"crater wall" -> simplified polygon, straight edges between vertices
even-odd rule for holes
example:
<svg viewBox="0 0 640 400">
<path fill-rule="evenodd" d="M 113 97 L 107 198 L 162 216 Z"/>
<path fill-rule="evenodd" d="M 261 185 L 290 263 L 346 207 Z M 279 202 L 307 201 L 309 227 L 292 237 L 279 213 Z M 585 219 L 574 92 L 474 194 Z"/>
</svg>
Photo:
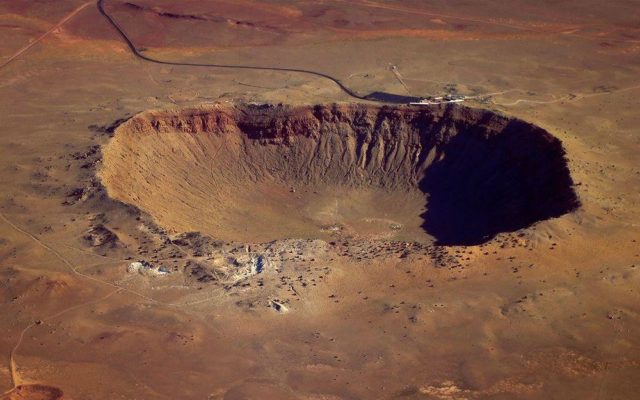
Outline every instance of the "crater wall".
<svg viewBox="0 0 640 400">
<path fill-rule="evenodd" d="M 316 193 L 329 193 L 338 200 L 341 192 L 360 190 L 379 193 L 383 197 L 395 194 L 393 201 L 402 209 L 402 200 L 421 196 L 424 203 L 413 212 L 420 218 L 420 227 L 438 243 L 449 245 L 483 243 L 500 232 L 520 229 L 538 221 L 562 215 L 579 207 L 561 142 L 543 129 L 517 119 L 508 118 L 488 111 L 452 105 L 430 108 L 373 106 L 361 104 L 336 104 L 311 106 L 219 105 L 176 111 L 150 111 L 139 114 L 118 127 L 112 140 L 103 150 L 104 160 L 99 174 L 110 195 L 117 199 L 140 207 L 174 230 L 202 230 L 213 236 L 224 236 L 226 224 L 239 224 L 286 223 L 286 209 L 278 216 L 278 203 L 288 201 L 284 193 L 306 188 Z M 242 213 L 255 206 L 250 221 L 243 220 Z"/>
</svg>

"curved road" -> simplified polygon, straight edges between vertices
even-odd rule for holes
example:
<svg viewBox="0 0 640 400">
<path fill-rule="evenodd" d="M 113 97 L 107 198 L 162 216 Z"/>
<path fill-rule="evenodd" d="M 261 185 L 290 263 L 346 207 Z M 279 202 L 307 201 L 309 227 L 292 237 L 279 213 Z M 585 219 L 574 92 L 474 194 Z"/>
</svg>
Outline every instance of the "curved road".
<svg viewBox="0 0 640 400">
<path fill-rule="evenodd" d="M 133 54 L 137 57 L 143 60 L 154 63 L 159 64 L 178 66 L 208 67 L 215 68 L 243 69 L 254 70 L 289 72 L 308 74 L 327 79 L 333 82 L 345 93 L 351 97 L 361 100 L 365 100 L 381 102 L 388 102 L 382 100 L 370 98 L 366 96 L 361 96 L 346 86 L 337 79 L 327 74 L 309 70 L 293 68 L 275 67 L 267 67 L 243 65 L 221 64 L 198 63 L 165 61 L 147 56 L 140 52 L 132 40 L 114 18 L 106 10 L 104 6 L 104 0 L 97 0 L 97 6 L 99 11 L 117 31 L 122 38 L 126 43 Z"/>
</svg>

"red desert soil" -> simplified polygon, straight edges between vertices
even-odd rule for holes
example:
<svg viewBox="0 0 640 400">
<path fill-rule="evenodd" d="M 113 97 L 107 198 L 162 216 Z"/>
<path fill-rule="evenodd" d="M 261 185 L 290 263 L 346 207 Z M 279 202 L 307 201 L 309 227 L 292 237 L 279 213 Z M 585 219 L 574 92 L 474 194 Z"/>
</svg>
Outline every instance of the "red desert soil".
<svg viewBox="0 0 640 400">
<path fill-rule="evenodd" d="M 42 385 L 35 384 L 31 385 L 21 385 L 9 392 L 3 395 L 0 399 L 5 400 L 64 400 L 63 392 L 58 388 Z"/>
<path fill-rule="evenodd" d="M 2 400 L 75 399 L 213 400 L 276 399 L 314 400 L 391 399 L 433 400 L 560 399 L 637 399 L 640 388 L 640 171 L 639 167 L 640 9 L 633 1 L 432 0 L 274 1 L 242 0 L 105 0 L 82 7 L 86 0 L 0 1 L 0 323 L 0 389 Z M 415 98 L 447 96 L 464 100 L 465 107 L 403 105 Z"/>
</svg>

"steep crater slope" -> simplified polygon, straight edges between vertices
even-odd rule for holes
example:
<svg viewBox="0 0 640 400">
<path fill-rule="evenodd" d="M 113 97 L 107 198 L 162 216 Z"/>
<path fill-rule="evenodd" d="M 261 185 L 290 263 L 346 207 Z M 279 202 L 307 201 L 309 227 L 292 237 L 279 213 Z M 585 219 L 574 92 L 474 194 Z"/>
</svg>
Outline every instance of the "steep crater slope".
<svg viewBox="0 0 640 400">
<path fill-rule="evenodd" d="M 196 109 L 142 112 L 118 127 L 113 138 L 103 149 L 103 164 L 99 174 L 111 197 L 139 207 L 154 216 L 160 224 L 173 231 L 199 231 L 220 239 L 253 242 L 295 237 L 325 237 L 339 233 L 389 239 L 428 241 L 449 245 L 483 243 L 499 233 L 521 229 L 541 220 L 559 216 L 575 209 L 578 205 L 561 142 L 543 129 L 520 120 L 507 118 L 488 111 L 451 105 L 432 108 L 393 107 L 358 104 L 340 104 L 311 106 L 233 105 L 219 104 Z"/>
</svg>

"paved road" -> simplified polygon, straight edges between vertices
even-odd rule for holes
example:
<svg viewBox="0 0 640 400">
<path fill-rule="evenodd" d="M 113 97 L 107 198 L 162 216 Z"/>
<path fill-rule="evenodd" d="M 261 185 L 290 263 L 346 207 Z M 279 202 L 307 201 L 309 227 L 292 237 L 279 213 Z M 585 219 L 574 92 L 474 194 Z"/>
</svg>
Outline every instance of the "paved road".
<svg viewBox="0 0 640 400">
<path fill-rule="evenodd" d="M 105 0 L 97 0 L 97 6 L 100 12 L 117 31 L 121 37 L 135 56 L 143 60 L 154 63 L 159 64 L 178 66 L 206 67 L 215 68 L 242 69 L 286 72 L 301 73 L 315 76 L 330 80 L 334 83 L 345 93 L 349 96 L 361 100 L 367 100 L 385 103 L 394 103 L 396 102 L 370 98 L 367 96 L 362 96 L 346 86 L 336 78 L 324 73 L 303 69 L 268 66 L 257 66 L 226 64 L 204 63 L 180 62 L 166 61 L 150 57 L 140 52 L 138 48 L 133 41 L 115 19 L 105 8 Z"/>
</svg>

